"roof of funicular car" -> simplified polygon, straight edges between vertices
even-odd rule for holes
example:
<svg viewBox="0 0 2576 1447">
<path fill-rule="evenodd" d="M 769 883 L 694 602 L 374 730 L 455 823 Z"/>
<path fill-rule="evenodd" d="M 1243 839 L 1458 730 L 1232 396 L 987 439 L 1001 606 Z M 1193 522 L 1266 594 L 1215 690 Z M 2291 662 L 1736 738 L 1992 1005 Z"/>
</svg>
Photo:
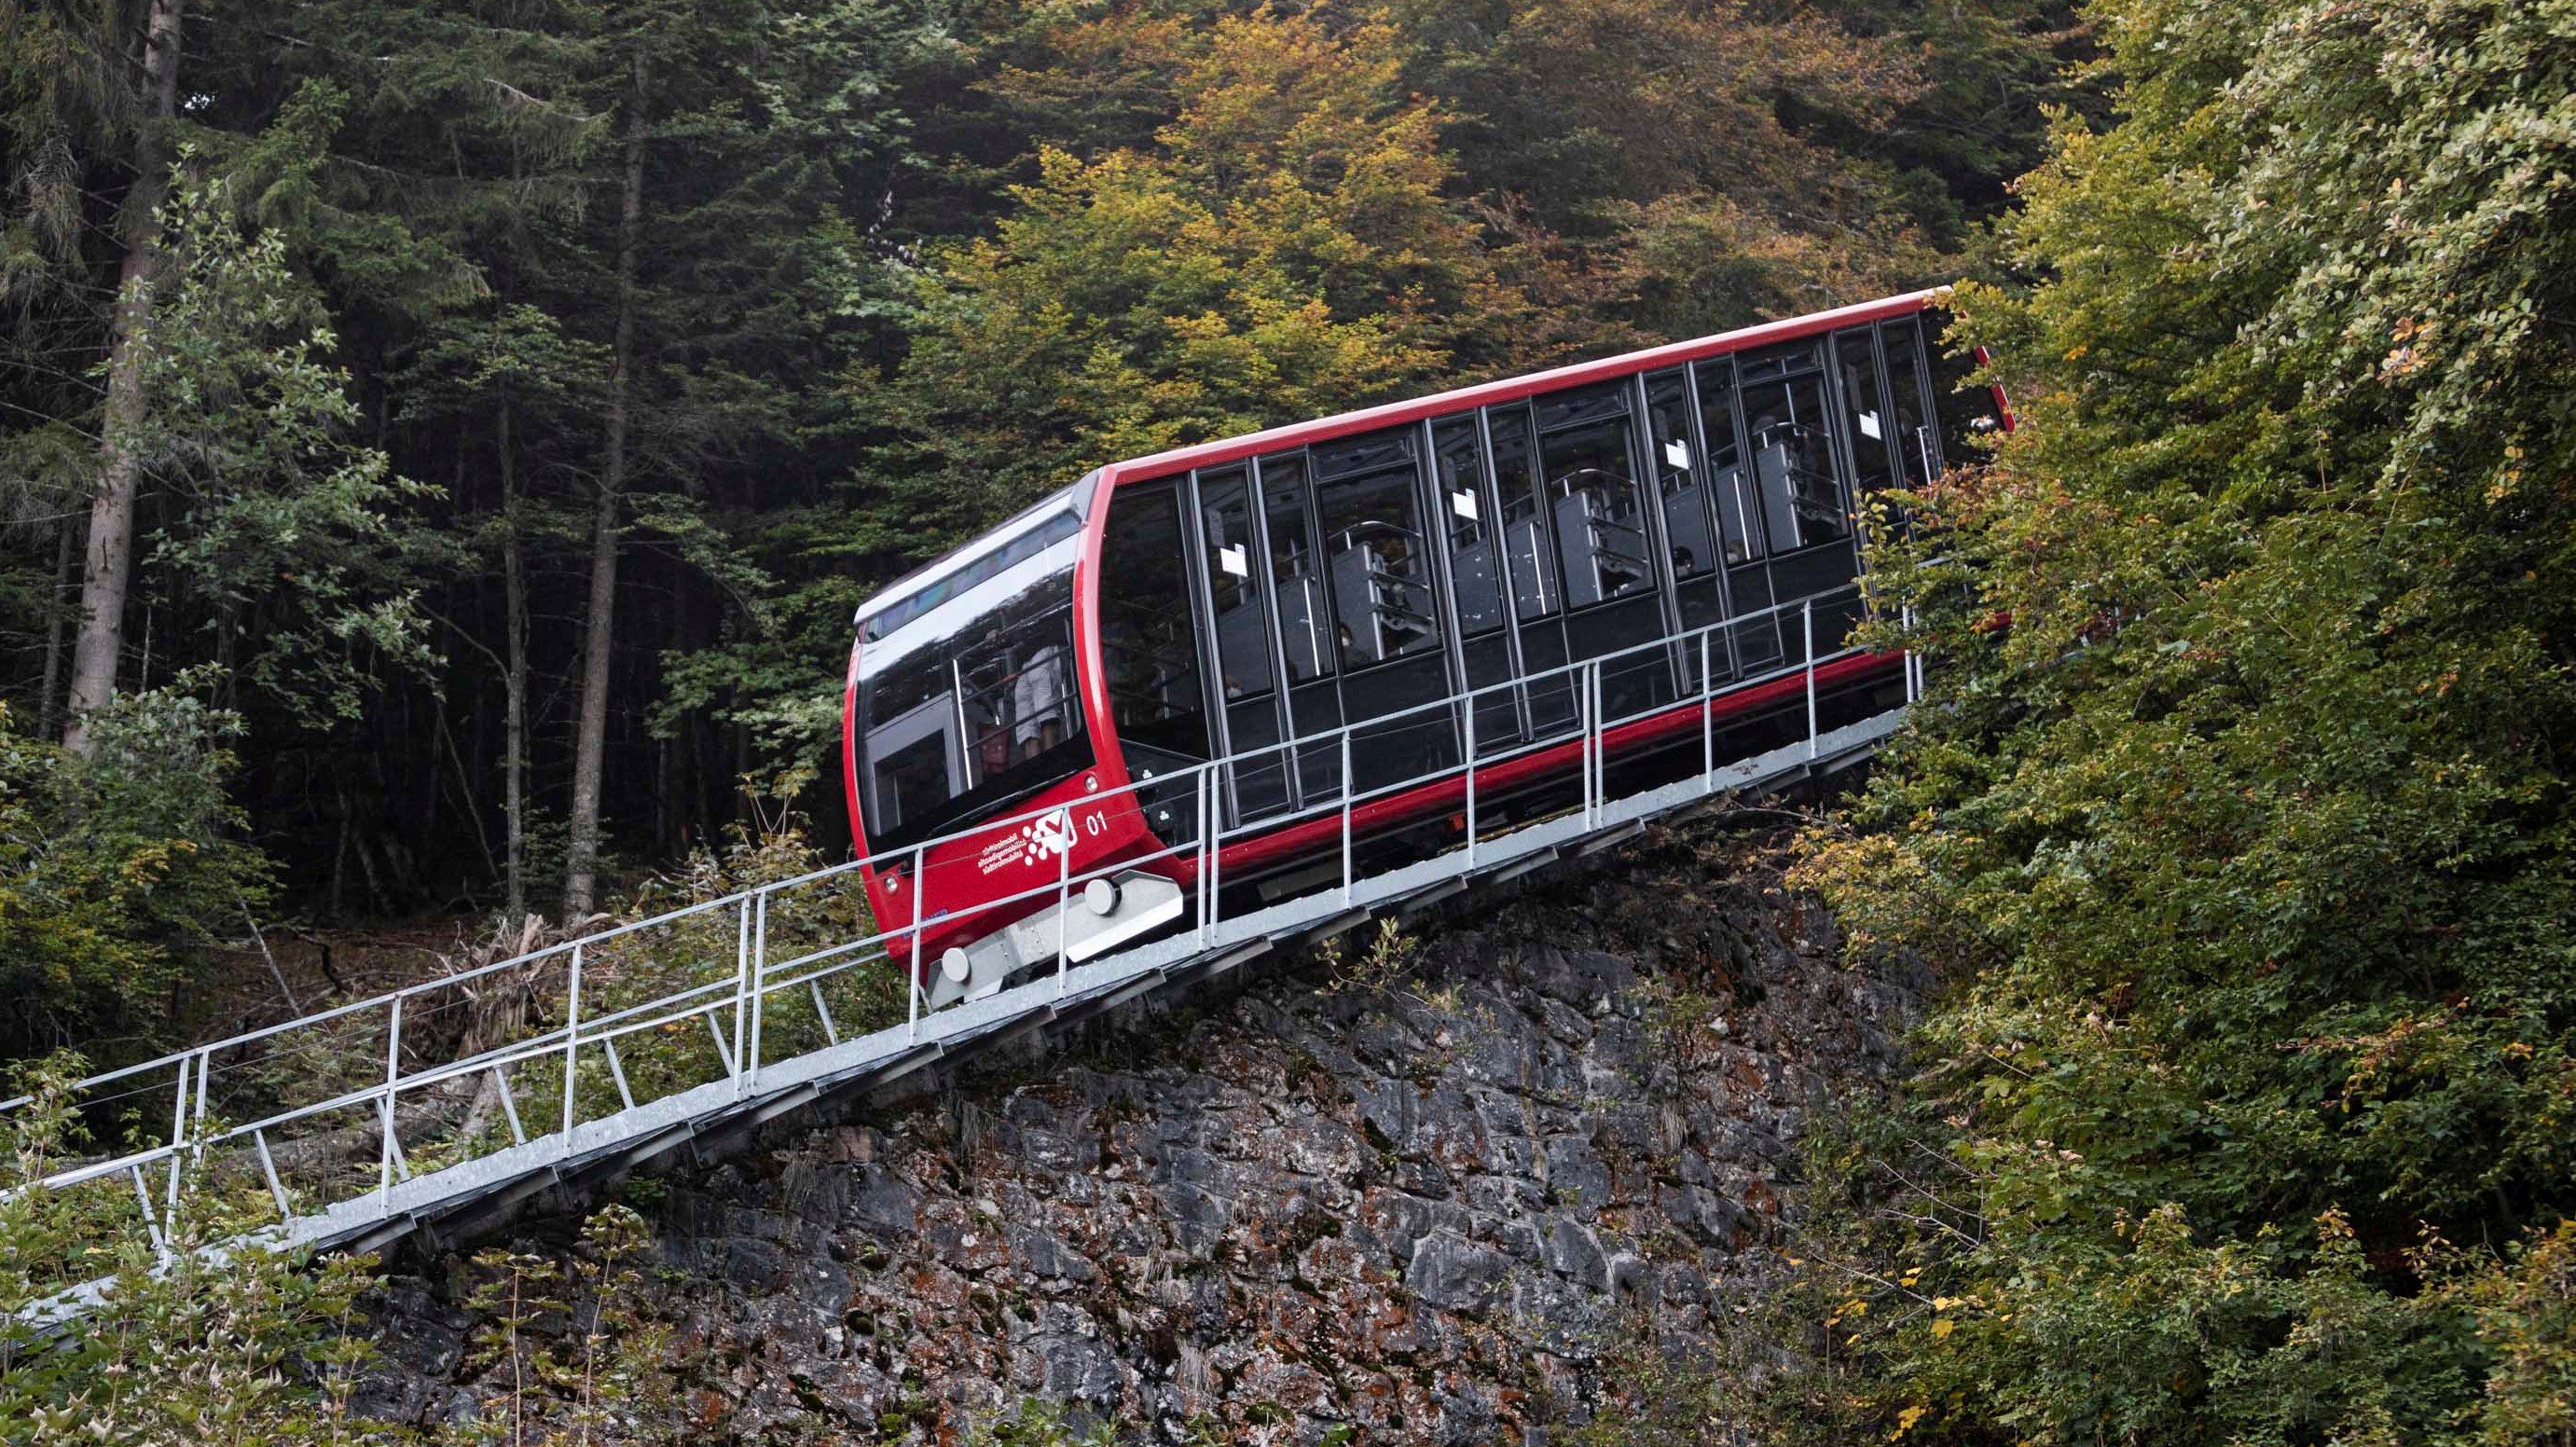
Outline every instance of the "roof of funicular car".
<svg viewBox="0 0 2576 1447">
<path fill-rule="evenodd" d="M 857 608 L 853 621 L 857 626 L 937 579 L 1061 511 L 1094 484 L 1163 476 L 1191 467 L 1214 465 L 1263 452 L 1432 417 L 1667 365 L 1714 356 L 1922 310 L 1947 293 L 1943 286 L 1477 385 L 1328 416 L 1113 463 L 1052 494 L 977 537 L 881 587 Z"/>
<path fill-rule="evenodd" d="M 868 620 L 932 583 L 1069 508 L 1075 508 L 1100 475 L 1095 471 L 1039 500 L 1011 518 L 885 584 L 856 607 L 853 624 L 864 628 Z"/>
<path fill-rule="evenodd" d="M 1918 312 L 1937 304 L 1951 291 L 1947 286 L 1919 290 L 1877 300 L 1631 352 L 1184 447 L 1110 464 L 1099 472 L 1103 486 L 1166 476 L 1191 468 L 1214 466 L 1267 452 L 1444 415 L 1670 365 L 1698 360 Z"/>
</svg>

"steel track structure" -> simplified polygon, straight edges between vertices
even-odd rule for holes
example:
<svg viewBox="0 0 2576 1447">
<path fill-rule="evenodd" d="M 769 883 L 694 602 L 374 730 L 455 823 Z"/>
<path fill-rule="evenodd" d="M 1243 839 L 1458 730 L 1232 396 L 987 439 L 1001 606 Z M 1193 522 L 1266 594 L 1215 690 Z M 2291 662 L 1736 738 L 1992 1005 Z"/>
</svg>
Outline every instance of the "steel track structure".
<svg viewBox="0 0 2576 1447">
<path fill-rule="evenodd" d="M 884 1087 L 914 1072 L 1216 976 L 1260 956 L 1605 848 L 1662 817 L 1834 771 L 1863 759 L 1900 725 L 1923 682 L 1918 659 L 1901 657 L 1905 703 L 1829 729 L 1818 726 L 1818 675 L 1871 655 L 1856 647 L 1815 653 L 1815 597 L 1699 630 L 1197 766 L 1187 772 L 1198 815 L 1190 842 L 1082 874 L 1062 869 L 1054 887 L 980 905 L 998 916 L 1074 908 L 1091 879 L 1183 856 L 1196 863 L 1186 917 L 1160 937 L 932 1012 L 915 978 L 903 1021 L 842 1038 L 825 987 L 868 967 L 910 973 L 893 952 L 926 928 L 920 917 L 798 951 L 779 951 L 772 923 L 793 906 L 844 888 L 860 860 L 766 884 L 83 1079 L 71 1089 L 74 1106 L 109 1111 L 122 1098 L 166 1103 L 168 1131 L 0 1192 L 132 1189 L 131 1223 L 167 1258 L 188 1171 L 225 1172 L 267 1195 L 275 1220 L 217 1247 L 379 1250 L 418 1230 L 458 1239 L 539 1191 L 612 1174 L 685 1146 L 717 1154 L 724 1139 L 826 1099 Z M 1293 749 L 1339 748 L 1346 782 L 1353 734 L 1436 709 L 1465 720 L 1462 760 L 1295 815 L 1224 830 L 1210 819 L 1229 777 Z M 1340 819 L 1339 878 L 1228 918 L 1216 856 L 1227 842 L 1317 816 Z M 1463 843 L 1370 873 L 1351 819 L 1373 802 L 1455 777 L 1465 780 Z M 1489 830 L 1479 818 L 1478 771 L 1579 742 L 1579 795 L 1553 815 Z M 1619 730 L 1697 712 L 1702 765 L 1687 776 L 1615 797 L 1607 792 Z M 1480 753 L 1472 726 L 1479 698 L 1545 684 L 1562 674 L 1580 706 L 1575 727 Z M 1718 758 L 1718 722 L 1730 697 L 1804 681 L 1805 737 L 1741 759 Z M 731 936 L 734 962 L 704 961 L 692 982 L 636 1001 L 615 1001 L 599 962 L 629 955 L 659 935 L 685 950 Z M 1700 688 L 1622 716 L 1602 708 L 1602 669 L 1650 652 L 1667 654 Z M 561 1008 L 503 1041 L 422 1028 L 419 1021 L 508 989 Z M 294 1069 L 299 1036 L 339 1053 L 381 1036 L 383 1074 L 360 1084 L 303 1080 Z M 1718 683 L 1718 660 L 1739 658 L 1749 628 L 1785 644 L 1795 619 L 1799 660 Z M 342 1167 L 290 1188 L 297 1152 L 344 1156 L 351 1132 L 374 1141 L 372 1170 Z M 1054 807 L 980 823 L 881 857 L 915 865 L 932 848 L 1061 815 Z M 467 1091 L 496 1108 L 484 1140 L 417 1106 Z M 261 1077 L 267 1108 L 238 1123 L 223 1118 L 213 1080 Z M 65 1330 L 101 1297 L 106 1278 L 65 1289 L 30 1314 Z M 672 1064 L 675 1034 L 707 1069 Z M 792 1039 L 771 1028 L 791 1006 L 802 1034 Z M 543 1099 L 520 1098 L 531 1074 L 545 1078 Z M 1172 789 L 1181 775 L 1167 774 L 1135 788 Z M 0 1103 L 2 1117 L 34 1103 L 24 1096 Z M 713 1050 L 694 1050 L 701 1023 Z"/>
</svg>

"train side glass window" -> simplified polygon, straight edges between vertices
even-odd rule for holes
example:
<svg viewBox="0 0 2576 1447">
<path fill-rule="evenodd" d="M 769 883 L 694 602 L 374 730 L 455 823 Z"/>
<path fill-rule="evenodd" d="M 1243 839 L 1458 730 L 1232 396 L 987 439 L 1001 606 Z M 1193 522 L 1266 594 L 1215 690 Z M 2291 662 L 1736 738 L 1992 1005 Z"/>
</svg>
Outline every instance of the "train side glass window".
<svg viewBox="0 0 2576 1447">
<path fill-rule="evenodd" d="M 1291 686 L 1334 671 L 1330 612 L 1323 593 L 1319 560 L 1307 515 L 1306 463 L 1301 453 L 1261 459 L 1259 469 L 1281 644 Z"/>
<path fill-rule="evenodd" d="M 1116 725 L 1122 738 L 1193 758 L 1207 757 L 1207 735 L 1191 609 L 1179 497 L 1172 486 L 1165 484 L 1119 489 L 1113 494 L 1104 543 L 1099 591 L 1101 637 L 1108 690 Z"/>
<path fill-rule="evenodd" d="M 1524 404 L 1493 408 L 1488 415 L 1496 476 L 1501 500 L 1501 540 L 1517 616 L 1524 623 L 1554 615 L 1561 606 L 1562 592 L 1554 576 L 1553 550 L 1546 529 L 1546 510 L 1535 469 L 1536 456 L 1528 410 Z"/>
<path fill-rule="evenodd" d="M 2001 423 L 1992 389 L 1967 382 L 1978 366 L 1971 355 L 1936 349 L 1931 360 L 1943 455 L 1955 464 L 1977 458 L 1997 438 Z"/>
<path fill-rule="evenodd" d="M 1370 469 L 1316 483 L 1316 502 L 1334 604 L 1333 643 L 1346 668 L 1363 667 L 1437 645 L 1439 629 L 1430 582 L 1428 546 L 1421 524 L 1412 449 L 1416 434 L 1409 427 L 1393 438 L 1377 437 L 1312 450 L 1318 476 L 1344 472 L 1353 462 Z"/>
<path fill-rule="evenodd" d="M 1470 416 L 1444 419 L 1434 424 L 1436 503 L 1449 540 L 1453 593 L 1460 636 L 1475 637 L 1501 627 L 1505 622 L 1497 528 L 1488 513 L 1477 418 Z"/>
<path fill-rule="evenodd" d="M 1908 317 L 1885 323 L 1881 329 L 1894 425 L 1894 446 L 1900 485 L 1918 487 L 1940 474 L 1940 458 L 1937 437 L 1930 424 L 1931 412 L 1924 389 L 1920 324 L 1916 318 Z"/>
<path fill-rule="evenodd" d="M 1079 508 L 1054 514 L 1038 526 L 953 568 L 950 572 L 870 615 L 863 635 L 866 642 L 882 640 L 905 623 L 1063 541 L 1080 534 L 1082 518 Z"/>
<path fill-rule="evenodd" d="M 951 667 L 964 729 L 967 788 L 980 788 L 1022 772 L 1083 731 L 1073 680 L 1070 578 L 1058 574 L 976 620 L 973 634 L 960 639 Z"/>
<path fill-rule="evenodd" d="M 1625 383 L 1612 383 L 1544 395 L 1532 399 L 1538 427 L 1543 435 L 1586 424 L 1625 419 L 1629 406 Z"/>
<path fill-rule="evenodd" d="M 932 732 L 893 750 L 877 761 L 875 786 L 882 830 L 933 812 L 951 797 L 950 763 L 944 733 Z"/>
<path fill-rule="evenodd" d="M 1248 481 L 1240 466 L 1202 475 L 1200 482 L 1201 521 L 1224 695 L 1229 700 L 1273 693 L 1270 623 L 1255 576 L 1259 551 L 1253 535 Z"/>
<path fill-rule="evenodd" d="M 1849 425 L 1853 464 L 1853 478 L 1862 496 L 1883 490 L 1891 483 L 1890 460 L 1896 431 L 1880 393 L 1876 352 L 1870 330 L 1839 333 L 1833 342 Z"/>
<path fill-rule="evenodd" d="M 1708 450 L 1709 485 L 1717 503 L 1725 560 L 1731 565 L 1764 556 L 1764 539 L 1738 439 L 1734 406 L 1735 372 L 1732 360 L 1719 359 L 1698 364 L 1694 374 L 1704 441 Z"/>
<path fill-rule="evenodd" d="M 1678 369 L 1647 379 L 1650 461 L 1662 507 L 1675 576 L 1684 579 L 1704 574 L 1716 566 L 1718 555 L 1712 526 L 1704 460 L 1696 454 L 1688 416 L 1688 386 L 1684 375 Z"/>
<path fill-rule="evenodd" d="M 1819 368 L 1818 342 L 1812 338 L 1771 347 L 1739 357 L 1740 381 L 1748 387 L 1758 381 Z"/>
<path fill-rule="evenodd" d="M 868 681 L 863 699 L 869 726 L 865 744 L 869 790 L 867 827 L 879 846 L 901 826 L 937 819 L 952 796 L 964 791 L 963 762 L 956 747 L 956 711 L 947 652 L 934 646 L 901 661 Z"/>
<path fill-rule="evenodd" d="M 895 848 L 986 816 L 1094 762 L 1073 675 L 1072 584 L 1077 544 L 1066 539 L 979 586 L 995 600 L 973 614 L 939 627 L 920 617 L 860 650 L 857 717 L 862 819 L 871 849 Z"/>
<path fill-rule="evenodd" d="M 1742 401 L 1751 444 L 1752 463 L 1772 552 L 1786 552 L 1848 536 L 1849 528 L 1826 421 L 1823 376 L 1818 372 L 1744 385 Z"/>
<path fill-rule="evenodd" d="M 1555 530 L 1568 606 L 1580 607 L 1649 588 L 1653 579 L 1625 408 L 1626 383 L 1613 383 L 1542 407 L 1542 412 L 1593 418 L 1558 432 L 1542 432 L 1541 453 L 1546 496 Z"/>
</svg>

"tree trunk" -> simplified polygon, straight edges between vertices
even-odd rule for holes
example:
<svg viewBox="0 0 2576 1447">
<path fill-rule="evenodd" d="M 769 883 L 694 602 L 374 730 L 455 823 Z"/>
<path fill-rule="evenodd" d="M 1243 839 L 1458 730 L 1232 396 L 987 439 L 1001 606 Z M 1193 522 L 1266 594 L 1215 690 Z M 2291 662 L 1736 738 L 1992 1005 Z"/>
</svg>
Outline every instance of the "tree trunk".
<svg viewBox="0 0 2576 1447">
<path fill-rule="evenodd" d="M 528 678 L 527 635 L 527 601 L 511 431 L 511 405 L 505 396 L 500 407 L 497 438 L 502 495 L 502 536 L 505 594 L 505 646 L 504 793 L 505 835 L 504 868 L 508 918 L 514 925 L 526 917 L 525 834 L 526 713 Z"/>
<path fill-rule="evenodd" d="M 55 737 L 59 719 L 57 702 L 62 676 L 68 617 L 64 604 L 73 565 L 77 534 L 68 516 L 57 522 L 57 551 L 52 583 L 46 602 L 48 631 L 38 709 L 37 738 Z"/>
<path fill-rule="evenodd" d="M 83 716 L 113 699 L 122 644 L 123 619 L 131 577 L 133 532 L 141 462 L 138 436 L 144 417 L 141 352 L 151 317 L 150 287 L 160 267 L 155 212 L 166 185 L 163 131 L 174 114 L 184 0 L 151 0 L 144 51 L 145 104 L 135 149 L 136 188 L 126 201 L 125 248 L 109 344 L 100 480 L 93 502 L 84 567 L 81 613 L 70 678 L 65 746 L 86 756 L 91 751 Z"/>
<path fill-rule="evenodd" d="M 568 927 L 593 911 L 600 837 L 600 807 L 613 642 L 613 610 L 617 561 L 617 510 L 627 467 L 629 397 L 631 385 L 637 259 L 641 233 L 645 143 L 645 65 L 638 56 L 624 150 L 625 168 L 617 262 L 617 311 L 610 387 L 606 410 L 606 453 L 594 521 L 589 600 L 576 742 L 564 912 Z"/>
</svg>

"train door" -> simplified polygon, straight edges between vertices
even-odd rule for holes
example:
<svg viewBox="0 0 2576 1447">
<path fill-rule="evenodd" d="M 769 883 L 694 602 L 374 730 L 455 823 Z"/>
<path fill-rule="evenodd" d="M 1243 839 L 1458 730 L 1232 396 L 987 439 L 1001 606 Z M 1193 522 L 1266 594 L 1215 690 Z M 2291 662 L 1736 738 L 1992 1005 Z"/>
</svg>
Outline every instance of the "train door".
<svg viewBox="0 0 2576 1447">
<path fill-rule="evenodd" d="M 1448 709 L 1421 709 L 1450 695 L 1445 639 L 1422 496 L 1422 429 L 1408 426 L 1312 446 L 1308 453 L 1317 537 L 1322 546 L 1331 604 L 1330 638 L 1337 655 L 1342 716 L 1350 724 L 1387 718 L 1385 725 L 1354 731 L 1351 748 L 1354 787 L 1366 791 L 1451 765 L 1457 758 L 1455 727 Z"/>
<path fill-rule="evenodd" d="M 1828 379 L 1816 341 L 1802 341 L 1752 354 L 1739 362 L 1740 401 L 1750 443 L 1751 460 L 1770 556 L 1770 582 L 1775 601 L 1786 603 L 1839 588 L 1858 575 L 1851 504 L 1838 461 L 1828 405 Z M 1781 640 L 1792 662 L 1802 659 L 1798 620 L 1782 617 Z M 1815 633 L 1819 653 L 1837 645 L 1840 634 L 1819 617 Z"/>
<path fill-rule="evenodd" d="M 1264 547 L 1256 526 L 1248 466 L 1240 463 L 1199 472 L 1195 478 L 1200 544 L 1199 568 L 1207 586 L 1206 613 L 1212 633 L 1223 731 L 1221 752 L 1239 759 L 1225 779 L 1229 823 L 1278 813 L 1290 806 L 1289 761 L 1284 751 L 1255 752 L 1283 742 L 1282 704 L 1275 658 L 1276 634 L 1261 577 L 1267 576 Z"/>
<path fill-rule="evenodd" d="M 1541 675 L 1522 692 L 1526 726 L 1532 737 L 1547 737 L 1573 728 L 1578 720 L 1575 690 L 1569 675 L 1557 671 L 1570 660 L 1563 618 L 1564 585 L 1558 573 L 1558 553 L 1538 466 L 1536 439 L 1528 403 L 1516 403 L 1486 409 L 1486 426 L 1499 505 L 1497 538 L 1513 610 L 1523 678 Z"/>
<path fill-rule="evenodd" d="M 1196 796 L 1188 782 L 1156 786 L 1151 781 L 1210 759 L 1213 742 L 1202 672 L 1203 647 L 1196 621 L 1200 610 L 1185 604 L 1198 594 L 1190 569 L 1179 479 L 1116 488 L 1112 496 L 1103 546 L 1098 594 L 1103 661 L 1112 714 L 1130 778 L 1140 786 L 1137 796 L 1149 826 L 1169 844 L 1195 838 Z"/>
<path fill-rule="evenodd" d="M 1664 634 L 1664 608 L 1654 556 L 1655 534 L 1640 497 L 1630 404 L 1631 382 L 1623 380 L 1535 398 L 1542 490 L 1555 532 L 1560 575 L 1565 588 L 1567 644 L 1573 658 L 1595 658 L 1655 640 Z M 1624 717 L 1675 696 L 1669 664 L 1660 651 L 1633 653 L 1603 668 L 1602 705 L 1606 717 Z"/>
<path fill-rule="evenodd" d="M 1464 684 L 1471 691 L 1507 683 L 1518 674 L 1517 653 L 1508 607 L 1503 535 L 1487 469 L 1481 417 L 1472 413 L 1432 422 L 1434 512 L 1445 538 L 1449 591 Z M 1520 704 L 1513 690 L 1499 688 L 1477 694 L 1475 725 L 1479 756 L 1524 737 Z"/>
</svg>

